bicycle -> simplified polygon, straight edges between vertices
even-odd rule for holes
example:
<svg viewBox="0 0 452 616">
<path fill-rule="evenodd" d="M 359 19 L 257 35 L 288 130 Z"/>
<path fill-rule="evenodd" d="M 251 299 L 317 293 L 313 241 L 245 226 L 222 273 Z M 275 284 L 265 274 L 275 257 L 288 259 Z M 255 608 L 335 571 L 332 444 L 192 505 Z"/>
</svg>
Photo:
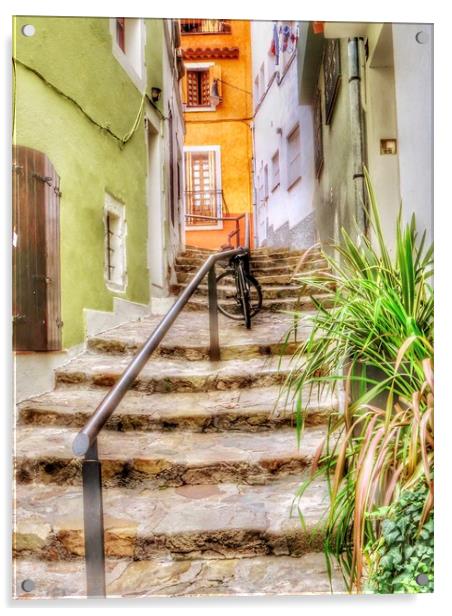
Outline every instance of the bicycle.
<svg viewBox="0 0 452 616">
<path fill-rule="evenodd" d="M 236 320 L 244 319 L 247 330 L 251 328 L 251 318 L 258 313 L 262 305 L 262 292 L 259 282 L 250 274 L 250 264 L 249 253 L 244 254 L 233 256 L 229 262 L 229 269 L 227 269 L 216 278 L 218 297 L 218 308 L 221 313 L 227 317 Z"/>
</svg>

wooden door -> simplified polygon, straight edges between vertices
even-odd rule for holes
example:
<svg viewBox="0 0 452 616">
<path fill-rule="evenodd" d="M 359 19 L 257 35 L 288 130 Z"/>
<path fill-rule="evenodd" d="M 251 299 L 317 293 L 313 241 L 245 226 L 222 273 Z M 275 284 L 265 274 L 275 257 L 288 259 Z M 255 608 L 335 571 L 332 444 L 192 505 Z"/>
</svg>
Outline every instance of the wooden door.
<svg viewBox="0 0 452 616">
<path fill-rule="evenodd" d="M 61 309 L 59 225 L 59 202 L 60 198 L 59 179 L 52 164 L 43 153 L 23 146 L 14 146 L 13 151 L 13 325 L 14 349 L 22 351 L 50 351 L 61 350 Z"/>
<path fill-rule="evenodd" d="M 218 215 L 222 211 L 218 207 L 221 195 L 217 189 L 216 174 L 216 165 L 215 150 L 201 151 L 186 152 L 186 174 L 188 190 L 187 191 L 187 213 L 213 217 Z M 216 221 L 209 222 L 201 219 L 189 219 L 189 225 L 199 225 L 203 226 L 216 225 Z"/>
</svg>

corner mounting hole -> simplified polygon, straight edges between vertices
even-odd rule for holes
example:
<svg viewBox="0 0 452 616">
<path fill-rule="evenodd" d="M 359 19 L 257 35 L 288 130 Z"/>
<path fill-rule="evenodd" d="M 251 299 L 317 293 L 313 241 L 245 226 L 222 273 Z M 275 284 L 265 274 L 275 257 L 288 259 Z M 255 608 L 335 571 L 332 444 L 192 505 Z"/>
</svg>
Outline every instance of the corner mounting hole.
<svg viewBox="0 0 452 616">
<path fill-rule="evenodd" d="M 27 24 L 23 26 L 21 30 L 23 35 L 27 37 L 33 37 L 36 31 L 35 26 L 34 26 L 31 24 Z"/>
<path fill-rule="evenodd" d="M 424 573 L 422 573 L 416 576 L 416 582 L 420 585 L 424 586 L 428 585 L 429 580 L 428 576 Z"/>
<path fill-rule="evenodd" d="M 29 579 L 25 579 L 24 581 L 23 579 L 21 586 L 23 591 L 26 592 L 31 592 L 34 590 L 35 586 L 33 580 Z"/>
</svg>

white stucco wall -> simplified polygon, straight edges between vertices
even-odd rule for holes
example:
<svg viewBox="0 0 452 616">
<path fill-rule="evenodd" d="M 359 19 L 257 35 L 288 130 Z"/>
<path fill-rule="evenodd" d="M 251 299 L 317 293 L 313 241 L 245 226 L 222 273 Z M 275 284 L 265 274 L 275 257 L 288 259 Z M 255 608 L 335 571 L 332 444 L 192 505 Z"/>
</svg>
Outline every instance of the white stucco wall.
<svg viewBox="0 0 452 616">
<path fill-rule="evenodd" d="M 268 225 L 273 227 L 275 231 L 287 222 L 291 229 L 312 212 L 314 187 L 313 150 L 313 131 L 312 112 L 310 106 L 301 106 L 298 101 L 297 64 L 296 54 L 285 75 L 281 71 L 281 81 L 275 78 L 268 88 L 271 77 L 269 66 L 269 50 L 272 38 L 273 22 L 254 21 L 251 27 L 253 84 L 263 64 L 265 68 L 265 81 L 267 85 L 267 91 L 260 104 L 253 92 L 255 114 L 254 127 L 255 165 L 255 190 L 258 198 L 259 175 L 267 164 L 269 171 L 269 194 L 267 210 Z M 301 175 L 301 179 L 289 189 L 288 181 L 287 138 L 298 122 L 300 129 L 301 156 L 299 160 Z M 279 148 L 280 184 L 273 192 L 271 188 L 271 158 Z M 258 221 L 259 209 L 258 207 L 256 226 L 259 243 L 265 238 L 263 227 Z"/>
<path fill-rule="evenodd" d="M 414 212 L 420 229 L 427 229 L 429 242 L 433 240 L 433 65 L 433 26 L 428 24 L 393 24 L 393 40 L 399 158 L 400 188 L 402 202 L 406 220 Z"/>
</svg>

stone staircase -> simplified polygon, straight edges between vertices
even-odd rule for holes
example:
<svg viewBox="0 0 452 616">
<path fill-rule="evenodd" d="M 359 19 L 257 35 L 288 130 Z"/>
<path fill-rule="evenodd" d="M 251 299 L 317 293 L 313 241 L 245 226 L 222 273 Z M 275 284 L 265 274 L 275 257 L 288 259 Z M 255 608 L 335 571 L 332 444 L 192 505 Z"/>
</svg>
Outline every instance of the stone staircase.
<svg viewBox="0 0 452 616">
<path fill-rule="evenodd" d="M 314 305 L 311 296 L 324 305 L 328 306 L 330 296 L 316 293 L 316 289 L 301 286 L 299 282 L 293 278 L 294 272 L 303 256 L 304 251 L 290 251 L 283 249 L 260 248 L 252 251 L 251 256 L 251 266 L 252 274 L 257 278 L 261 285 L 263 298 L 263 309 L 273 311 L 300 309 L 313 309 Z M 211 251 L 192 248 L 176 259 L 176 266 L 177 284 L 172 285 L 172 293 L 179 294 L 202 264 Z M 327 263 L 318 251 L 312 251 L 303 263 L 303 271 L 314 271 L 320 275 L 327 270 Z M 208 290 L 207 282 L 202 283 L 186 307 L 190 310 L 202 310 L 206 307 Z M 227 266 L 226 262 L 217 266 L 218 274 Z M 218 290 L 220 295 L 222 290 L 220 286 Z"/>
<path fill-rule="evenodd" d="M 319 398 L 304 397 L 307 410 L 305 433 L 301 447 L 297 449 L 292 410 L 279 393 L 290 368 L 290 354 L 308 331 L 300 327 L 297 341 L 283 342 L 292 317 L 269 309 L 254 317 L 252 330 L 219 314 L 221 361 L 208 361 L 209 336 L 207 315 L 203 310 L 183 312 L 101 433 L 98 446 L 103 470 L 107 589 L 108 596 L 136 596 L 292 594 L 331 592 L 322 549 L 324 515 L 328 506 L 326 483 L 319 481 L 310 487 L 300 502 L 294 497 L 324 432 L 328 415 L 337 403 L 327 391 Z M 27 598 L 84 597 L 85 587 L 81 462 L 73 457 L 71 447 L 74 436 L 161 318 L 152 317 L 126 324 L 89 339 L 84 353 L 56 371 L 56 385 L 54 391 L 19 404 L 15 440 L 15 555 L 14 596 Z M 252 258 L 258 277 L 279 277 L 264 283 L 264 289 L 290 285 L 290 273 L 297 256 L 286 252 L 256 251 Z M 188 251 L 179 261 L 180 285 L 198 264 L 203 251 Z M 335 592 L 344 591 L 337 571 L 332 585 Z M 27 593 L 20 586 L 25 579 L 34 581 L 34 589 Z M 273 267 L 285 272 L 267 274 Z M 199 304 L 207 299 L 199 294 Z M 309 266 L 317 267 L 314 257 Z"/>
</svg>

